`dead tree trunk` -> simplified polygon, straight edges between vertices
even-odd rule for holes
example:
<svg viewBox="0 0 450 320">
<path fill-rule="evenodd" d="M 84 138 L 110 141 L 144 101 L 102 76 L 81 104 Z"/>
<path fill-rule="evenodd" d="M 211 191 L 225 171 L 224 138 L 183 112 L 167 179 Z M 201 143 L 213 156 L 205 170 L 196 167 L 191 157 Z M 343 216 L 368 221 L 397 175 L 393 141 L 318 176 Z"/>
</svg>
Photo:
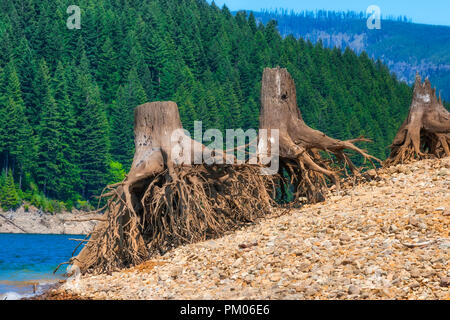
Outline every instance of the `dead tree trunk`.
<svg viewBox="0 0 450 320">
<path fill-rule="evenodd" d="M 270 212 L 270 197 L 267 192 L 270 177 L 259 175 L 259 166 L 218 164 L 208 165 L 201 164 L 193 165 L 193 159 L 201 159 L 205 146 L 182 134 L 173 142 L 171 138 L 173 131 L 182 128 L 177 105 L 173 102 L 155 102 L 138 106 L 135 111 L 135 154 L 131 169 L 124 182 L 106 188 L 110 190 L 101 197 L 109 197 L 103 220 L 93 232 L 89 240 L 78 256 L 69 262 L 83 271 L 105 272 L 139 263 L 158 253 L 162 253 L 181 244 L 194 242 L 222 235 L 226 231 L 252 221 Z M 190 152 L 192 161 L 186 161 L 185 156 Z M 224 153 L 213 157 L 225 157 Z"/>
<path fill-rule="evenodd" d="M 287 171 L 290 177 L 290 181 L 295 187 L 295 199 L 306 197 L 309 202 L 316 202 L 323 201 L 330 182 L 335 184 L 339 189 L 339 171 L 333 168 L 332 157 L 325 158 L 319 153 L 322 151 L 332 154 L 355 174 L 358 174 L 358 170 L 344 150 L 348 149 L 360 154 L 366 159 L 380 161 L 354 145 L 353 142 L 364 141 L 370 141 L 364 138 L 360 138 L 347 141 L 342 141 L 331 138 L 319 131 L 311 128 L 304 123 L 300 110 L 297 105 L 296 90 L 294 82 L 287 70 L 278 68 L 271 69 L 267 68 L 263 72 L 261 99 L 260 129 L 279 129 L 279 139 L 280 175 L 283 176 L 283 169 Z"/>
<path fill-rule="evenodd" d="M 383 165 L 388 166 L 409 162 L 415 159 L 420 159 L 434 157 L 442 158 L 440 157 L 450 156 L 449 143 L 450 145 L 450 113 L 444 108 L 441 98 L 436 98 L 436 90 L 432 88 L 428 77 L 423 84 L 419 75 L 416 75 L 416 79 L 414 89 L 412 102 L 408 116 L 400 128 L 391 146 L 391 154 Z"/>
</svg>

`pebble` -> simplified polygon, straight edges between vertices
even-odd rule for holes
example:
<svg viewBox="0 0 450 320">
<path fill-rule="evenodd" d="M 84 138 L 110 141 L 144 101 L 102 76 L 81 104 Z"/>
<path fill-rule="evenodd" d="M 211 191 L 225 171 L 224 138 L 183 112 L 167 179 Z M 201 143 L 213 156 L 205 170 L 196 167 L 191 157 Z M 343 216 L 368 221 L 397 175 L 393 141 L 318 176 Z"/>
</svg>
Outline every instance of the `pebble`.
<svg viewBox="0 0 450 320">
<path fill-rule="evenodd" d="M 440 282 L 440 286 L 443 287 L 449 287 L 450 285 L 450 277 L 445 277 L 441 278 Z"/>
<path fill-rule="evenodd" d="M 359 295 L 360 291 L 361 290 L 357 287 L 353 285 L 351 285 L 348 290 L 348 294 L 353 295 Z"/>
</svg>

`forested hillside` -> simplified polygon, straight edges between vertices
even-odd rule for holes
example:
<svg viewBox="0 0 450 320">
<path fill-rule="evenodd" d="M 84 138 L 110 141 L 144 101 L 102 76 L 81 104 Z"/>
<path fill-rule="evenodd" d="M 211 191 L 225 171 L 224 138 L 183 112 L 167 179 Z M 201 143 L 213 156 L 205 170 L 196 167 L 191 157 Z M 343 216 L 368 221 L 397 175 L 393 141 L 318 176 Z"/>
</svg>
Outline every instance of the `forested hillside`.
<svg viewBox="0 0 450 320">
<path fill-rule="evenodd" d="M 344 49 L 349 47 L 358 53 L 366 51 L 370 57 L 379 58 L 402 80 L 413 84 L 417 70 L 423 77 L 429 76 L 432 84 L 440 90 L 445 99 L 450 100 L 450 26 L 444 26 L 417 24 L 405 17 L 385 17 L 381 22 L 381 29 L 368 30 L 367 25 L 368 16 L 364 13 L 327 11 L 321 10 L 314 12 L 305 11 L 297 13 L 285 10 L 254 12 L 256 20 L 266 23 L 272 20 L 276 20 L 280 31 L 283 36 L 291 35 L 309 40 L 314 43 L 322 41 L 324 46 L 332 48 L 336 46 Z"/>
<path fill-rule="evenodd" d="M 4 208 L 14 207 L 24 200 L 50 211 L 59 203 L 49 203 L 46 198 L 62 200 L 69 207 L 98 194 L 107 183 L 120 180 L 130 165 L 134 151 L 133 134 L 133 108 L 146 101 L 173 100 L 178 103 L 184 127 L 192 131 L 194 120 L 203 120 L 203 128 L 257 128 L 262 68 L 276 66 L 287 67 L 297 86 L 298 101 L 306 123 L 334 137 L 343 139 L 363 135 L 376 141 L 365 146 L 374 155 L 385 159 L 388 146 L 408 111 L 412 88 L 397 80 L 381 62 L 374 62 L 364 53 L 358 56 L 352 51 L 330 50 L 293 37 L 281 38 L 275 23 L 257 24 L 254 16 L 241 12 L 233 16 L 226 7 L 221 9 L 202 0 L 81 0 L 76 3 L 81 9 L 81 30 L 66 28 L 68 0 L 2 0 L 0 6 L 0 133 L 1 203 Z"/>
</svg>

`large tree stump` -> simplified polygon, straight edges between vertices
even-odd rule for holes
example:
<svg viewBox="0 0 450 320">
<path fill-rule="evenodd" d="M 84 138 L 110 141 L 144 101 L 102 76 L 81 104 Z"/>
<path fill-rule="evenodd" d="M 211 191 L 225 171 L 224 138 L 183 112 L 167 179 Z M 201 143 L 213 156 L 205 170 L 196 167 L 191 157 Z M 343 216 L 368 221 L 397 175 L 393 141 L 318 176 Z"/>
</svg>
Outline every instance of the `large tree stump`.
<svg viewBox="0 0 450 320">
<path fill-rule="evenodd" d="M 427 77 L 423 84 L 420 77 L 417 73 L 414 89 L 412 102 L 409 113 L 396 135 L 391 146 L 391 154 L 383 165 L 388 166 L 409 162 L 415 159 L 420 159 L 434 157 L 442 158 L 440 157 L 450 156 L 449 143 L 450 145 L 450 114 L 444 107 L 442 103 L 441 97 L 437 98 L 435 89 L 432 89 L 431 84 Z"/>
<path fill-rule="evenodd" d="M 300 110 L 297 105 L 296 90 L 294 82 L 287 69 L 276 68 L 272 69 L 266 68 L 263 73 L 261 97 L 260 129 L 279 129 L 279 138 L 280 176 L 283 176 L 283 170 L 287 171 L 290 177 L 290 183 L 294 185 L 295 191 L 294 199 L 307 198 L 309 202 L 323 201 L 328 188 L 329 183 L 334 183 L 339 189 L 339 171 L 333 168 L 332 156 L 325 158 L 319 153 L 322 151 L 335 156 L 338 161 L 342 162 L 344 169 L 346 165 L 355 175 L 359 172 L 345 151 L 346 149 L 354 151 L 366 159 L 380 161 L 354 145 L 356 141 L 371 141 L 362 137 L 354 140 L 342 141 L 331 138 L 319 131 L 311 128 L 304 123 Z M 289 181 L 284 180 L 285 184 Z"/>
<path fill-rule="evenodd" d="M 173 142 L 171 138 L 173 132 L 182 128 L 177 105 L 173 102 L 155 102 L 142 105 L 135 109 L 135 154 L 131 169 L 123 183 L 107 187 L 109 191 L 101 196 L 109 198 L 103 220 L 95 229 L 85 246 L 77 257 L 72 258 L 71 263 L 82 271 L 107 272 L 139 263 L 156 254 L 163 253 L 176 246 L 219 236 L 226 231 L 252 221 L 270 212 L 271 199 L 267 192 L 270 177 L 259 175 L 260 166 L 221 164 L 191 164 L 194 159 L 200 160 L 206 147 L 181 133 Z M 190 152 L 192 161 L 185 161 L 185 156 Z M 225 153 L 216 155 L 212 157 L 226 157 Z"/>
</svg>

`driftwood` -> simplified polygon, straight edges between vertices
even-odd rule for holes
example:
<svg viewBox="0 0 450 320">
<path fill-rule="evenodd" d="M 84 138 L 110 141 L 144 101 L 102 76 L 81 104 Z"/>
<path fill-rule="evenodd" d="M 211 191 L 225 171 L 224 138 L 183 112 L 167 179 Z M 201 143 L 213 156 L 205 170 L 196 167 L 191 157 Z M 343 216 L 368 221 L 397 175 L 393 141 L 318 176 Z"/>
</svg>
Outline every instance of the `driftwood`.
<svg viewBox="0 0 450 320">
<path fill-rule="evenodd" d="M 290 182 L 285 179 L 284 184 L 294 184 L 295 191 L 294 200 L 306 197 L 309 202 L 318 202 L 324 200 L 330 183 L 335 184 L 339 189 L 340 171 L 348 167 L 355 176 L 359 174 L 359 170 L 353 163 L 345 150 L 351 150 L 369 160 L 381 161 L 355 146 L 354 142 L 371 141 L 362 137 L 346 141 L 337 140 L 307 126 L 303 120 L 300 110 L 297 105 L 296 90 L 294 81 L 286 69 L 276 68 L 271 69 L 266 68 L 263 73 L 261 97 L 260 129 L 279 129 L 279 137 L 280 177 L 285 170 L 290 178 Z M 342 164 L 340 169 L 333 165 L 332 155 Z M 324 157 L 324 152 L 332 156 Z"/>
<path fill-rule="evenodd" d="M 427 77 L 423 84 L 420 76 L 416 75 L 413 97 L 409 113 L 399 130 L 393 141 L 389 158 L 385 161 L 384 165 L 388 166 L 410 162 L 414 160 L 437 157 L 435 158 L 441 158 L 446 156 L 450 156 L 450 113 L 444 108 L 441 97 L 437 98 L 436 93 L 436 89 L 432 89 L 431 84 Z"/>
</svg>

